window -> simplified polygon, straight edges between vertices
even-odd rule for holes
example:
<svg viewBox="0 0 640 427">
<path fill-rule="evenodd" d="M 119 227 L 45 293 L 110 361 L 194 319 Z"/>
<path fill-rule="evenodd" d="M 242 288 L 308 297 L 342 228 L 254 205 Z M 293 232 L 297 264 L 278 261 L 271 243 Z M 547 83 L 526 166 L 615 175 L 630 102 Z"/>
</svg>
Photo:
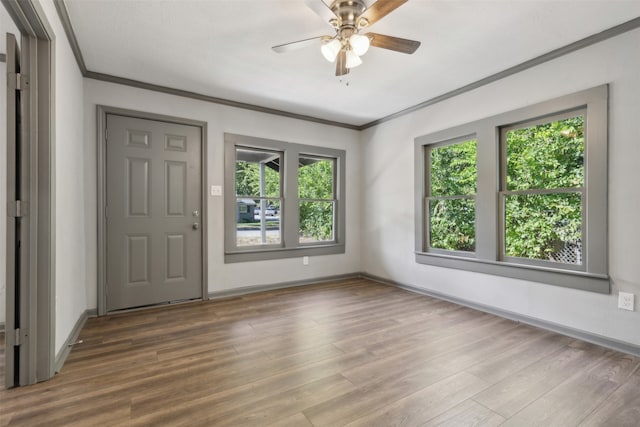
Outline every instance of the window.
<svg viewBox="0 0 640 427">
<path fill-rule="evenodd" d="M 280 218 L 274 213 L 281 204 L 281 166 L 283 156 L 282 152 L 262 150 L 235 146 L 235 193 L 238 212 L 236 219 L 236 246 L 278 245 L 281 241 L 281 233 Z"/>
<path fill-rule="evenodd" d="M 344 228 L 345 208 L 343 199 L 344 191 L 344 171 L 345 151 L 230 134 L 225 134 L 225 262 L 235 262 L 340 253 L 344 252 L 345 232 Z"/>
<path fill-rule="evenodd" d="M 607 255 L 607 85 L 581 92 L 428 135 L 416 138 L 416 216 L 416 262 L 467 270 L 605 293 L 610 292 Z"/>
<path fill-rule="evenodd" d="M 475 252 L 475 198 L 477 183 L 476 150 L 476 139 L 469 139 L 464 141 L 448 142 L 443 145 L 426 148 L 426 160 L 429 164 L 426 187 L 428 192 L 425 210 L 428 216 L 427 227 L 429 248 L 433 251 L 441 250 L 469 252 Z"/>
<path fill-rule="evenodd" d="M 562 268 L 582 265 L 584 169 L 584 111 L 577 111 L 570 114 L 503 128 L 501 134 L 502 163 L 501 183 L 503 234 L 504 257 L 514 262 L 545 264 L 551 262 L 566 264 Z"/>
<path fill-rule="evenodd" d="M 299 223 L 299 243 L 304 244 L 330 241 L 334 241 L 334 214 L 337 201 L 334 190 L 335 184 L 335 158 L 321 158 L 309 156 L 299 156 L 298 177 Z"/>
</svg>

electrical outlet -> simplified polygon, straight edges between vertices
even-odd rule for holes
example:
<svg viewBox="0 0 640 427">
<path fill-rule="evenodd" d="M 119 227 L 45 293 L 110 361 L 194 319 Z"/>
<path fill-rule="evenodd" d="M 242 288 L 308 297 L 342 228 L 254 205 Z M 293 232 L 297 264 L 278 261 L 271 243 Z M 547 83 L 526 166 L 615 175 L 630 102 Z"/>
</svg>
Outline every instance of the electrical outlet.
<svg viewBox="0 0 640 427">
<path fill-rule="evenodd" d="M 303 256 L 302 262 L 303 260 L 303 265 L 309 265 L 309 257 L 307 256 Z"/>
<path fill-rule="evenodd" d="M 618 307 L 620 309 L 628 310 L 630 311 L 634 311 L 634 294 L 630 293 L 623 292 L 619 292 Z"/>
</svg>

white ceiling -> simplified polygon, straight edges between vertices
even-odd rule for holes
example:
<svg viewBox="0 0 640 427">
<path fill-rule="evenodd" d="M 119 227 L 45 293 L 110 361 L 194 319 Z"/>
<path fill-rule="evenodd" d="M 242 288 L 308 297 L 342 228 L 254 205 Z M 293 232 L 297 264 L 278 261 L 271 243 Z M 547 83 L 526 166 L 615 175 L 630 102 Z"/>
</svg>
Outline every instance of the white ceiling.
<svg viewBox="0 0 640 427">
<path fill-rule="evenodd" d="M 272 51 L 271 46 L 311 37 L 333 34 L 333 30 L 301 0 L 64 0 L 88 70 L 249 104 L 360 126 L 410 107 L 581 39 L 640 16 L 640 0 L 592 0 L 411 0 L 372 26 L 370 31 L 421 41 L 422 45 L 412 56 L 372 47 L 363 58 L 364 63 L 342 79 L 334 76 L 335 65 L 326 61 L 320 53 L 319 45 L 279 54 Z"/>
</svg>

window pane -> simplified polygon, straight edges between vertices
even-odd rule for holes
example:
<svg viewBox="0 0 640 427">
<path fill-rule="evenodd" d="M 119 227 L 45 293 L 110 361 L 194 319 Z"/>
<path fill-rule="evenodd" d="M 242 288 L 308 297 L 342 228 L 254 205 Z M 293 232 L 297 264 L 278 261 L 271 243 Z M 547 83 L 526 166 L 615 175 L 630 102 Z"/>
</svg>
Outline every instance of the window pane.
<svg viewBox="0 0 640 427">
<path fill-rule="evenodd" d="M 318 202 L 302 201 L 299 206 L 300 227 L 299 232 L 299 239 L 300 243 L 310 243 L 322 241 L 334 241 L 334 202 Z"/>
<path fill-rule="evenodd" d="M 506 134 L 507 166 L 507 190 L 514 190 L 565 188 L 584 187 L 584 116 L 566 119 L 509 131 Z"/>
<path fill-rule="evenodd" d="M 299 198 L 304 199 L 325 199 L 330 200 L 334 198 L 333 185 L 333 177 L 334 159 L 321 159 L 299 156 L 298 181 L 298 188 Z"/>
<path fill-rule="evenodd" d="M 280 202 L 278 199 L 264 199 L 236 198 L 237 207 L 236 224 L 236 246 L 266 245 L 264 244 L 279 244 L 281 241 Z M 264 217 L 262 214 L 262 207 L 264 207 Z"/>
<path fill-rule="evenodd" d="M 532 195 L 516 195 L 506 196 L 505 205 L 505 254 L 509 256 L 560 262 L 570 264 L 582 264 L 582 206 L 580 193 L 564 193 L 560 194 Z"/>
<path fill-rule="evenodd" d="M 435 148 L 430 151 L 430 164 L 429 168 L 430 176 L 430 196 L 437 196 L 472 195 L 476 193 L 477 171 L 476 160 L 477 144 L 476 139 Z"/>
<path fill-rule="evenodd" d="M 261 197 L 280 197 L 280 174 L 281 154 L 277 152 L 254 150 L 243 148 L 236 148 L 235 186 L 237 196 Z M 264 188 L 261 192 L 261 174 L 263 174 L 264 180 Z"/>
<path fill-rule="evenodd" d="M 429 213 L 430 247 L 439 249 L 475 252 L 475 199 L 437 199 L 429 201 Z"/>
</svg>

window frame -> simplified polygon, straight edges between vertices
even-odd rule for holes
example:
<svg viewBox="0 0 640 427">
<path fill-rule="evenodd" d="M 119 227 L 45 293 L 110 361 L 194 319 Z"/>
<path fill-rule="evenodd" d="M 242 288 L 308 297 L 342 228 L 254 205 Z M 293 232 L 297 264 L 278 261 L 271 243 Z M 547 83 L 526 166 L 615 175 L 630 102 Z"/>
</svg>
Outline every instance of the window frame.
<svg viewBox="0 0 640 427">
<path fill-rule="evenodd" d="M 509 190 L 507 184 L 507 149 L 506 136 L 509 131 L 549 123 L 556 121 L 582 116 L 585 118 L 585 130 L 586 126 L 587 109 L 583 107 L 574 109 L 537 118 L 501 127 L 499 141 L 500 146 L 499 211 L 499 227 L 500 259 L 510 263 L 579 271 L 586 271 L 586 263 L 576 264 L 571 264 L 521 257 L 508 256 L 506 252 L 506 196 L 523 195 L 543 195 L 577 193 L 581 195 L 581 236 L 584 241 L 586 234 L 586 187 L 587 161 L 584 162 L 583 183 L 582 187 L 566 188 L 532 188 L 524 190 Z M 582 258 L 585 259 L 588 246 L 584 245 Z M 583 155 L 586 159 L 586 148 L 587 142 L 585 137 L 585 151 Z"/>
<path fill-rule="evenodd" d="M 322 161 L 332 161 L 332 199 L 319 199 L 301 198 L 299 192 L 299 185 L 296 190 L 298 195 L 298 209 L 300 209 L 300 204 L 303 202 L 318 202 L 323 203 L 331 202 L 333 205 L 332 233 L 333 235 L 331 240 L 327 240 L 311 242 L 301 242 L 298 238 L 298 242 L 301 247 L 309 247 L 331 243 L 335 243 L 337 237 L 336 229 L 336 225 L 338 202 L 336 185 L 338 181 L 337 178 L 337 168 L 338 160 L 336 157 L 324 156 L 320 156 L 315 154 L 299 153 L 298 156 L 298 160 L 300 157 Z M 299 184 L 299 168 L 296 171 L 296 179 Z"/>
<path fill-rule="evenodd" d="M 452 255 L 469 258 L 476 258 L 476 251 L 449 250 L 440 248 L 435 248 L 431 246 L 431 219 L 429 205 L 430 200 L 473 200 L 475 208 L 476 202 L 477 192 L 471 195 L 431 196 L 431 179 L 430 168 L 426 168 L 425 175 L 425 193 L 423 210 L 425 218 L 424 229 L 424 242 L 426 243 L 427 251 L 430 253 L 445 255 Z M 430 165 L 430 156 L 433 149 L 464 143 L 472 140 L 476 140 L 475 134 L 472 134 L 439 142 L 425 146 L 424 153 L 424 163 Z M 474 240 L 476 231 L 477 221 L 474 221 Z M 476 159 L 476 176 L 477 174 L 477 157 Z M 477 151 L 477 140 L 476 142 L 476 153 Z"/>
<path fill-rule="evenodd" d="M 608 174 L 607 170 L 608 120 L 608 84 L 596 87 L 451 128 L 415 138 L 415 259 L 417 263 L 471 271 L 602 293 L 610 293 L 610 279 L 608 273 L 608 247 L 607 198 Z M 522 258 L 511 259 L 504 256 L 504 223 L 501 205 L 503 199 L 501 182 L 502 154 L 501 134 L 503 129 L 578 111 L 585 109 L 585 162 L 583 200 L 583 264 L 580 269 L 565 268 L 568 264 L 545 262 L 521 262 Z M 429 250 L 424 229 L 428 218 L 423 201 L 428 193 L 426 175 L 428 171 L 425 155 L 428 146 L 464 137 L 476 135 L 478 177 L 476 197 L 476 257 L 464 257 L 457 254 L 438 253 Z"/>
<path fill-rule="evenodd" d="M 224 176 L 224 259 L 226 263 L 280 259 L 307 256 L 314 256 L 344 253 L 346 236 L 345 221 L 346 217 L 345 196 L 346 150 L 307 145 L 229 133 L 224 133 L 224 153 L 225 157 Z M 280 221 L 281 239 L 279 244 L 237 246 L 236 238 L 236 196 L 235 185 L 236 147 L 282 153 Z M 333 189 L 335 199 L 334 220 L 334 240 L 309 243 L 299 243 L 299 210 L 298 171 L 299 157 L 314 157 L 334 160 Z"/>
<path fill-rule="evenodd" d="M 236 210 L 238 201 L 245 199 L 249 199 L 254 201 L 259 200 L 260 215 L 264 220 L 267 203 L 272 200 L 277 200 L 281 207 L 283 203 L 283 182 L 284 174 L 278 170 L 279 177 L 278 196 L 269 196 L 265 194 L 253 195 L 236 194 L 235 179 L 235 170 L 238 160 L 238 148 L 258 152 L 262 152 L 268 154 L 273 154 L 277 156 L 280 164 L 284 164 L 284 153 L 280 151 L 259 149 L 242 145 L 234 145 L 234 169 L 233 192 L 235 196 Z M 237 235 L 234 239 L 235 248 L 249 248 L 253 249 L 266 248 L 277 248 L 282 246 L 282 219 L 280 219 L 280 230 L 279 242 L 275 243 L 263 243 L 255 245 L 237 245 Z M 237 232 L 237 223 L 236 221 L 234 232 Z"/>
</svg>

